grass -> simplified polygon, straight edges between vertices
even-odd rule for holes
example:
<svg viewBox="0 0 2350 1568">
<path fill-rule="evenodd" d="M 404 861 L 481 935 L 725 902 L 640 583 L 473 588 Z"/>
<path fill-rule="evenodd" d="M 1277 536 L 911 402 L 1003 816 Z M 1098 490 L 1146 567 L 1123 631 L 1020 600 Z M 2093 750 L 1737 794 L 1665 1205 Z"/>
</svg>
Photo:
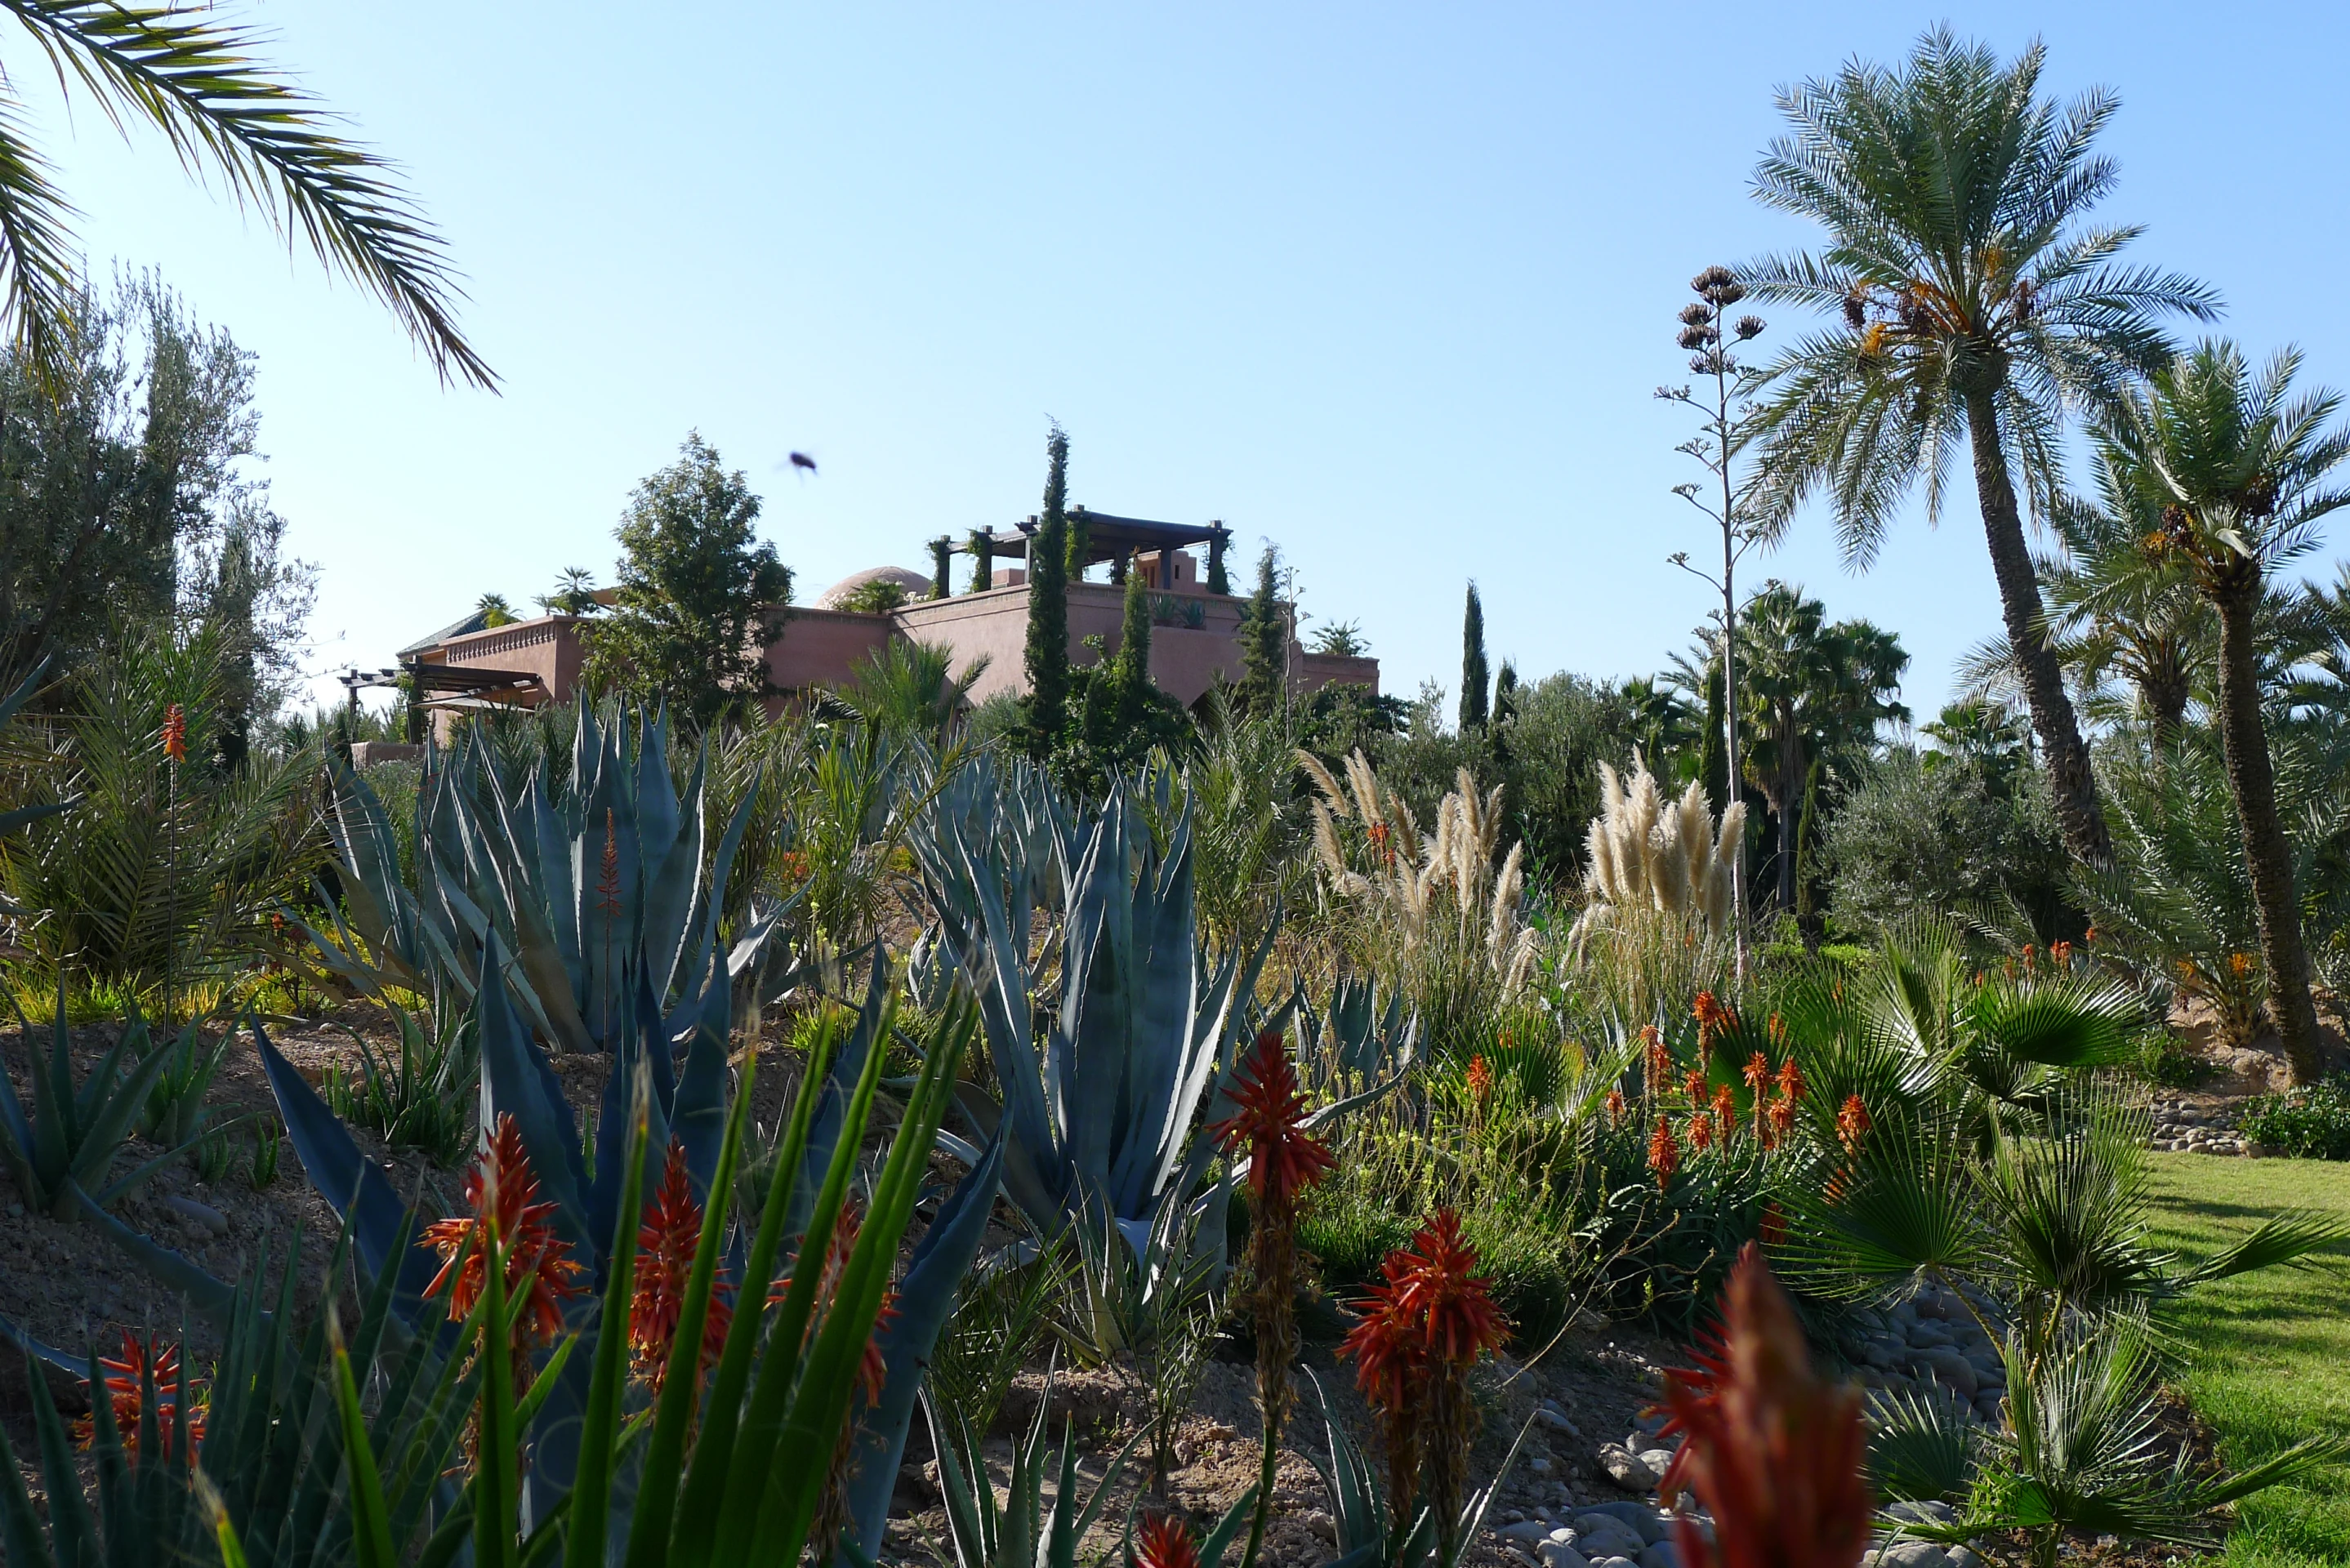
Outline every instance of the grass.
<svg viewBox="0 0 2350 1568">
<path fill-rule="evenodd" d="M 2183 1386 L 2195 1409 L 2216 1428 L 2224 1462 L 2241 1467 L 2313 1433 L 2350 1439 L 2350 1314 L 2344 1310 L 2350 1272 L 2344 1261 L 2327 1260 L 2307 1269 L 2275 1269 L 2220 1282 L 2195 1294 L 2178 1312 L 2178 1325 L 2194 1353 Z M 2350 1214 L 2350 1164 L 2281 1159 L 2252 1161 L 2167 1153 L 2156 1157 L 2157 1232 L 2162 1243 L 2192 1259 L 2206 1256 L 2276 1210 L 2301 1205 Z M 2299 1486 L 2278 1489 L 2246 1501 L 2225 1555 L 2230 1568 L 2298 1568 L 2304 1564 L 2350 1564 L 2350 1468 L 2336 1467 Z"/>
</svg>

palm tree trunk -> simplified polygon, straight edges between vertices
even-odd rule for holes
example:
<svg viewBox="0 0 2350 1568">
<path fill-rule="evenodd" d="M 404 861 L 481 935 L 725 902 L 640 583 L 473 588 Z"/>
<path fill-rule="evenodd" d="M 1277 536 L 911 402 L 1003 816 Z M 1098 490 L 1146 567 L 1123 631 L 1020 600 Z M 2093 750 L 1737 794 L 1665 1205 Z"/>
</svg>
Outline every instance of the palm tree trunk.
<svg viewBox="0 0 2350 1568">
<path fill-rule="evenodd" d="M 2055 810 L 2068 852 L 2077 860 L 2095 867 L 2111 863 L 2112 847 L 2086 747 L 2064 684 L 2061 668 L 2043 632 L 2043 608 L 2000 435 L 1996 406 L 1989 391 L 1969 393 L 1966 403 L 1979 502 L 2002 601 L 2003 618 L 2047 769 Z"/>
<path fill-rule="evenodd" d="M 2257 574 L 2247 574 L 2245 582 L 2226 584 L 2215 597 L 2220 622 L 2219 708 L 2226 765 L 2255 899 L 2274 1023 L 2297 1084 L 2313 1084 L 2321 1076 L 2323 1065 L 2288 844 L 2278 815 L 2271 755 L 2263 724 L 2254 649 L 2254 623 L 2260 583 Z"/>
</svg>

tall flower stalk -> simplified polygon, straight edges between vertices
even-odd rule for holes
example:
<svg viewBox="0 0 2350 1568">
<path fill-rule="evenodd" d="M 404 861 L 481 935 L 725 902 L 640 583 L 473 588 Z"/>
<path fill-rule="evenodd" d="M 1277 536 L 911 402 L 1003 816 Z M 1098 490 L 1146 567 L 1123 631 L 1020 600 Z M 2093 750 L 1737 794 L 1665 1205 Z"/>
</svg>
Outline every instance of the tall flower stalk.
<svg viewBox="0 0 2350 1568">
<path fill-rule="evenodd" d="M 164 1019 L 167 1030 L 177 1025 L 173 1004 L 176 989 L 176 957 L 179 935 L 176 898 L 177 846 L 177 788 L 180 768 L 188 755 L 186 716 L 182 705 L 176 702 L 167 705 L 161 731 L 161 748 L 166 761 L 167 779 L 166 832 L 167 836 Z"/>
<path fill-rule="evenodd" d="M 1335 1168 L 1336 1160 L 1325 1144 L 1305 1130 L 1305 1102 L 1281 1033 L 1260 1033 L 1253 1051 L 1240 1068 L 1232 1094 L 1237 1112 L 1209 1129 L 1229 1154 L 1247 1158 L 1253 1224 L 1247 1255 L 1251 1282 L 1247 1294 L 1256 1333 L 1258 1399 L 1263 1420 L 1262 1474 L 1243 1566 L 1254 1563 L 1271 1510 L 1281 1428 L 1293 1397 L 1289 1369 L 1299 1353 L 1295 1305 L 1302 1270 L 1295 1235 L 1300 1199 Z"/>
<path fill-rule="evenodd" d="M 1477 1255 L 1461 1235 L 1458 1214 L 1440 1210 L 1411 1241 L 1383 1260 L 1381 1280 L 1360 1304 L 1361 1320 L 1340 1348 L 1357 1364 L 1357 1386 L 1381 1417 L 1393 1531 L 1400 1540 L 1424 1491 L 1439 1532 L 1442 1561 L 1455 1556 L 1470 1451 L 1478 1427 L 1469 1378 L 1478 1362 L 1507 1341 L 1508 1322 L 1491 1296 L 1489 1280 L 1476 1273 Z"/>
<path fill-rule="evenodd" d="M 1675 486 L 1673 491 L 1711 520 L 1722 536 L 1721 577 L 1690 565 L 1688 552 L 1675 553 L 1670 562 L 1710 584 L 1721 594 L 1721 657 L 1722 671 L 1725 811 L 1742 798 L 1742 776 L 1737 721 L 1735 568 L 1756 536 L 1744 519 L 1733 475 L 1733 462 L 1749 434 L 1750 422 L 1739 416 L 1735 406 L 1759 388 L 1761 377 L 1730 353 L 1731 342 L 1748 343 L 1764 330 L 1765 323 L 1751 314 L 1731 323 L 1727 310 L 1745 297 L 1746 290 L 1728 268 L 1712 265 L 1695 275 L 1690 286 L 1697 298 L 1679 311 L 1679 348 L 1691 351 L 1690 370 L 1713 381 L 1711 399 L 1689 387 L 1658 387 L 1655 396 L 1699 411 L 1701 432 L 1675 449 L 1697 460 L 1719 484 L 1719 504 L 1709 498 L 1707 484 L 1692 482 Z M 1736 979 L 1742 992 L 1748 969 L 1747 909 L 1742 837 L 1731 848 Z"/>
</svg>

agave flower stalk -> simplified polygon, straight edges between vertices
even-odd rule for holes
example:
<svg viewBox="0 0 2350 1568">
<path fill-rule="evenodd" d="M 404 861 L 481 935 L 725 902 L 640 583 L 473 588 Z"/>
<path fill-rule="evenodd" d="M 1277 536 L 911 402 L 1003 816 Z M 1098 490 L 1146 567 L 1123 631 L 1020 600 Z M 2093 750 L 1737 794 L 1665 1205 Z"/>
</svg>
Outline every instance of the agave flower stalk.
<svg viewBox="0 0 2350 1568">
<path fill-rule="evenodd" d="M 1862 1469 L 1866 1444 L 1858 1391 L 1815 1377 L 1792 1307 L 1762 1262 L 1759 1248 L 1750 1243 L 1742 1252 L 1725 1292 L 1723 1327 L 1703 1370 L 1667 1372 L 1665 1407 L 1684 1441 L 1674 1469 L 1715 1519 L 1715 1539 L 1707 1541 L 1687 1519 L 1675 1524 L 1680 1561 L 1691 1568 L 1848 1568 L 1861 1560 L 1871 1535 L 1872 1505 Z"/>
<path fill-rule="evenodd" d="M 1209 1128 L 1228 1154 L 1246 1158 L 1253 1204 L 1249 1252 L 1249 1301 L 1256 1332 L 1258 1397 L 1263 1424 L 1262 1476 L 1243 1568 L 1253 1563 L 1262 1542 L 1273 1497 L 1281 1428 L 1292 1399 L 1289 1370 L 1299 1352 L 1295 1304 L 1302 1272 L 1295 1232 L 1301 1198 L 1336 1168 L 1335 1158 L 1326 1145 L 1306 1130 L 1305 1103 L 1281 1033 L 1260 1033 L 1252 1054 L 1241 1066 L 1232 1090 L 1236 1114 Z"/>
<path fill-rule="evenodd" d="M 1393 1524 L 1399 1534 L 1408 1526 L 1424 1472 L 1428 1500 L 1440 1531 L 1441 1561 L 1458 1553 L 1457 1534 L 1477 1419 L 1468 1381 L 1478 1361 L 1507 1341 L 1508 1322 L 1491 1297 L 1489 1280 L 1475 1273 L 1478 1255 L 1461 1236 L 1458 1213 L 1444 1209 L 1416 1234 L 1409 1247 L 1391 1252 L 1382 1263 L 1382 1279 L 1360 1305 L 1362 1318 L 1340 1349 L 1357 1361 L 1358 1386 L 1382 1417 Z"/>
</svg>

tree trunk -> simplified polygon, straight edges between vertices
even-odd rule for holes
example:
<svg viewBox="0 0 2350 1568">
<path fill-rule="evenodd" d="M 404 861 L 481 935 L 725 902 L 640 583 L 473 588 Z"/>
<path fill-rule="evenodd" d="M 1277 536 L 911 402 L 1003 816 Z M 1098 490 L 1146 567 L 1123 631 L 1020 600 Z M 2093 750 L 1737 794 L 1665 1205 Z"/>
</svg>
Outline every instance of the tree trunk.
<svg viewBox="0 0 2350 1568">
<path fill-rule="evenodd" d="M 2278 815 L 2271 756 L 2263 724 L 2254 649 L 2259 575 L 2247 571 L 2242 581 L 2225 584 L 2214 597 L 2221 621 L 2218 703 L 2226 764 L 2254 896 L 2274 1022 L 2297 1084 L 2313 1084 L 2322 1075 L 2323 1065 L 2288 844 Z"/>
<path fill-rule="evenodd" d="M 2001 439 L 1995 403 L 1988 392 L 1969 393 L 1966 403 L 1977 488 L 1991 556 L 2002 599 L 2003 618 L 2047 769 L 2055 810 L 2067 850 L 2075 859 L 2095 867 L 2111 863 L 2111 843 L 2088 753 L 2064 683 L 2061 667 L 2044 638 L 2043 605 Z"/>
</svg>

